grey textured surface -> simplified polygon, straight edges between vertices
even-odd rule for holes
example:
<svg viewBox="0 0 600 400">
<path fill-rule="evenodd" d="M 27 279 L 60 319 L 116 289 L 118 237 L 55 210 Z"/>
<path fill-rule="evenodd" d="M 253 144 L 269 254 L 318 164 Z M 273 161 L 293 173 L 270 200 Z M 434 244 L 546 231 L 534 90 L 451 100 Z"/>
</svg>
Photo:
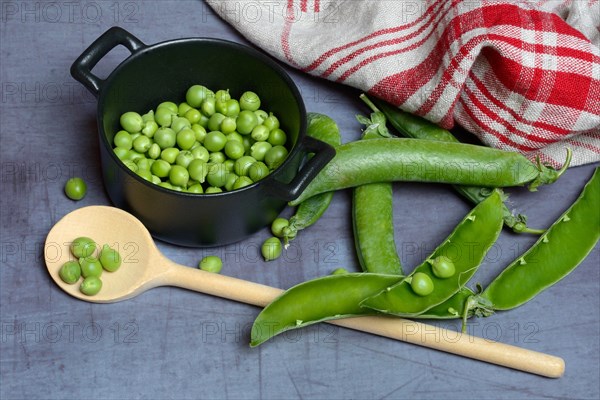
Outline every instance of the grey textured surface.
<svg viewBox="0 0 600 400">
<path fill-rule="evenodd" d="M 567 371 L 562 379 L 552 380 L 358 332 L 322 325 L 283 335 L 255 349 L 248 348 L 249 328 L 259 309 L 250 306 L 174 288 L 158 288 L 129 301 L 108 305 L 91 304 L 68 297 L 51 282 L 43 263 L 43 243 L 49 228 L 62 216 L 80 206 L 109 203 L 100 180 L 94 98 L 69 76 L 69 67 L 76 57 L 111 25 L 120 25 L 148 44 L 182 37 L 211 36 L 246 42 L 229 26 L 220 21 L 201 1 L 125 1 L 56 2 L 2 1 L 0 33 L 1 236 L 0 243 L 0 399 L 7 399 L 240 398 L 289 399 L 302 398 L 477 399 L 562 398 L 599 399 L 599 248 L 595 249 L 580 267 L 558 284 L 518 309 L 473 322 L 468 329 L 475 335 L 564 357 Z M 225 260 L 224 274 L 283 288 L 328 273 L 339 266 L 358 271 L 352 240 L 348 192 L 339 192 L 329 210 L 317 224 L 301 234 L 285 257 L 270 263 L 261 262 L 255 248 L 269 235 L 266 229 L 247 240 L 225 248 L 189 249 L 158 243 L 161 250 L 175 262 L 193 267 L 203 255 L 218 254 Z M 415 267 L 451 230 L 471 207 L 443 185 L 397 184 L 394 192 L 398 247 L 407 270 Z M 357 139 L 361 130 L 353 115 L 365 111 L 354 90 L 288 70 L 303 92 L 307 110 L 325 113 L 337 120 L 346 141 Z M 533 194 L 521 189 L 510 190 L 514 207 L 528 214 L 532 225 L 546 227 L 575 199 L 595 166 L 571 168 L 560 181 Z M 535 239 L 504 232 L 474 279 L 485 284 Z M 61 188 L 71 174 L 83 176 L 89 184 L 88 196 L 78 204 L 65 198 Z M 119 48 L 106 56 L 94 71 L 105 76 L 129 53 Z M 439 324 L 457 329 L 457 321 Z"/>
</svg>

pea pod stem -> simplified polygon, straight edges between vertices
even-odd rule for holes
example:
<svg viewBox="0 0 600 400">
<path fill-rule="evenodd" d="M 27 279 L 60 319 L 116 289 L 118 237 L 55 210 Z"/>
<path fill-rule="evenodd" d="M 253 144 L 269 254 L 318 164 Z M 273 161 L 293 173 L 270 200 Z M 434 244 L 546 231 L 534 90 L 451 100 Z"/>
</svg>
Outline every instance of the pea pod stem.
<svg viewBox="0 0 600 400">
<path fill-rule="evenodd" d="M 458 139 L 448 131 L 425 119 L 393 107 L 380 100 L 372 100 L 364 93 L 359 96 L 367 106 L 374 112 L 382 112 L 397 131 L 404 136 L 417 139 L 423 139 L 459 143 Z M 504 221 L 505 225 L 517 233 L 543 234 L 544 230 L 527 227 L 527 217 L 520 214 L 515 215 L 503 203 Z M 558 172 L 542 165 L 538 157 L 536 161 L 540 175 L 540 179 L 531 183 L 530 187 L 533 191 L 543 182 L 550 182 L 558 179 L 570 164 L 572 152 L 568 148 L 566 161 Z M 477 204 L 490 195 L 492 190 L 500 191 L 506 201 L 506 196 L 499 188 L 493 189 L 475 186 L 453 185 L 456 191 L 471 202 Z"/>
</svg>

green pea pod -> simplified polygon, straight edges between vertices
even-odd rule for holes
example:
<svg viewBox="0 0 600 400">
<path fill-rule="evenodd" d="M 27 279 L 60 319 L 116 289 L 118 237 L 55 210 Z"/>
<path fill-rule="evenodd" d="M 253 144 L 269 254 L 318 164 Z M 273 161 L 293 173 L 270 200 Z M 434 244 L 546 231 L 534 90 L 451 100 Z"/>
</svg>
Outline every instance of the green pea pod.
<svg viewBox="0 0 600 400">
<path fill-rule="evenodd" d="M 310 198 L 301 203 L 297 208 L 294 215 L 289 220 L 289 225 L 284 230 L 284 240 L 286 244 L 296 236 L 298 232 L 312 225 L 320 218 L 330 205 L 333 197 L 333 192 L 326 192 Z M 331 118 L 323 114 L 311 112 L 307 114 L 307 134 L 310 136 L 336 147 L 341 144 L 341 135 L 338 127 L 335 121 Z"/>
<path fill-rule="evenodd" d="M 393 210 L 393 197 L 392 184 L 388 182 L 381 182 L 359 186 L 353 189 L 352 205 L 353 227 L 355 246 L 359 262 L 364 272 L 402 275 L 403 271 L 396 247 L 394 235 Z M 385 116 L 373 113 L 370 120 L 363 116 L 357 116 L 358 121 L 368 125 L 363 134 L 363 140 L 377 139 L 389 134 L 385 128 Z"/>
<path fill-rule="evenodd" d="M 450 298 L 462 288 L 476 272 L 486 253 L 495 242 L 502 228 L 501 197 L 495 193 L 473 208 L 450 235 L 431 255 L 426 261 L 417 267 L 407 278 L 395 285 L 386 289 L 375 295 L 364 300 L 361 305 L 368 308 L 385 313 L 404 316 L 413 316 L 421 314 Z M 435 275 L 432 268 L 431 261 L 440 256 L 445 256 L 453 262 L 456 271 L 450 278 L 440 278 Z M 411 285 L 411 279 L 418 273 L 428 275 L 433 284 L 433 291 L 426 295 L 420 295 L 416 293 Z"/>
<path fill-rule="evenodd" d="M 374 314 L 374 312 L 359 305 L 362 300 L 398 282 L 402 277 L 391 275 L 355 273 L 347 273 L 336 275 L 330 275 L 301 283 L 285 291 L 262 310 L 254 321 L 251 331 L 251 347 L 257 346 L 274 336 L 285 331 L 303 327 L 316 323 L 328 320 L 363 315 Z"/>
<path fill-rule="evenodd" d="M 480 296 L 491 303 L 494 310 L 507 310 L 520 306 L 533 298 L 541 292 L 565 277 L 579 265 L 594 247 L 600 238 L 600 168 L 596 168 L 592 177 L 586 185 L 578 198 L 527 251 L 508 266 L 497 276 L 483 292 Z"/>
<path fill-rule="evenodd" d="M 452 133 L 425 119 L 391 106 L 383 100 L 375 99 L 370 99 L 363 94 L 359 97 L 374 111 L 381 111 L 387 118 L 393 127 L 402 135 L 409 138 L 433 140 L 458 143 L 459 141 Z M 514 215 L 503 203 L 504 221 L 505 225 L 517 233 L 528 233 L 541 234 L 545 230 L 533 229 L 526 226 L 527 220 L 525 215 L 520 214 Z M 473 203 L 477 204 L 490 195 L 492 191 L 498 191 L 504 196 L 500 189 L 475 186 L 454 185 L 454 189 L 464 197 Z M 569 157 L 562 169 L 563 172 L 570 163 L 570 152 Z"/>
<path fill-rule="evenodd" d="M 529 185 L 530 190 L 534 190 L 540 185 L 554 182 L 560 176 L 560 172 L 539 164 L 534 164 L 521 154 L 482 146 L 466 144 L 403 138 L 383 138 L 376 140 L 360 140 L 340 145 L 336 149 L 336 155 L 315 177 L 297 199 L 289 203 L 294 206 L 317 194 L 378 182 L 409 181 L 430 182 L 497 187 Z"/>
</svg>

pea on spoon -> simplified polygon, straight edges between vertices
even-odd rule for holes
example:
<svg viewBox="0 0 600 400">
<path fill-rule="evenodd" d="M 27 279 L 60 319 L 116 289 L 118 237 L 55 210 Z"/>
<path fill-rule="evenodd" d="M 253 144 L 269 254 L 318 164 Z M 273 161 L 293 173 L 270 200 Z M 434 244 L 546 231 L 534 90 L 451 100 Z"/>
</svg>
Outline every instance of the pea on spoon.
<svg viewBox="0 0 600 400">
<path fill-rule="evenodd" d="M 56 223 L 47 236 L 44 249 L 45 262 L 50 275 L 54 281 L 63 291 L 81 300 L 99 303 L 110 303 L 128 299 L 158 286 L 174 286 L 262 307 L 267 305 L 283 292 L 281 289 L 176 264 L 164 256 L 156 246 L 150 234 L 140 221 L 130 214 L 117 208 L 106 206 L 88 206 L 69 213 Z M 559 378 L 564 372 L 564 360 L 558 357 L 488 340 L 406 319 L 375 316 L 364 316 L 336 320 L 327 322 L 335 325 L 366 332 L 475 359 L 548 377 Z M 65 284 L 59 276 L 59 270 L 62 264 L 73 258 L 69 249 L 70 241 L 80 236 L 92 237 L 98 244 L 106 243 L 119 250 L 123 259 L 118 272 L 102 274 L 103 285 L 102 290 L 94 296 L 88 296 L 80 292 L 78 285 Z"/>
</svg>

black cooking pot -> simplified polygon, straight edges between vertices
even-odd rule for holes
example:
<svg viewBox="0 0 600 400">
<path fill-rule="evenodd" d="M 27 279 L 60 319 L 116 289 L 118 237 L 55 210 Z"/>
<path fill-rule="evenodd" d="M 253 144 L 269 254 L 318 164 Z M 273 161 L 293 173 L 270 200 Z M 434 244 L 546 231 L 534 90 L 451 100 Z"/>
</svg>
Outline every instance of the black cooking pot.
<svg viewBox="0 0 600 400">
<path fill-rule="evenodd" d="M 283 209 L 287 202 L 297 197 L 335 153 L 332 147 L 306 135 L 306 111 L 300 94 L 294 83 L 282 68 L 270 58 L 251 48 L 233 42 L 209 38 L 190 38 L 168 41 L 148 46 L 128 32 L 118 27 L 112 27 L 84 51 L 71 67 L 71 74 L 98 98 L 97 118 L 99 133 L 102 174 L 105 187 L 114 205 L 132 213 L 145 225 L 156 238 L 176 244 L 188 246 L 216 246 L 235 242 L 245 238 L 271 223 Z M 281 126 L 287 132 L 289 155 L 282 165 L 265 178 L 246 187 L 233 191 L 207 195 L 178 192 L 160 187 L 143 179 L 125 166 L 113 152 L 112 145 L 114 134 L 120 129 L 119 120 L 121 114 L 128 111 L 138 111 L 141 115 L 164 101 L 184 101 L 186 89 L 195 84 L 201 84 L 211 88 L 227 88 L 235 98 L 248 90 L 258 93 L 261 98 L 261 108 L 271 111 L 279 117 Z M 124 45 L 132 53 L 105 79 L 101 79 L 90 71 L 107 53 L 118 45 Z M 315 154 L 307 162 L 303 161 L 309 153 Z"/>
</svg>

